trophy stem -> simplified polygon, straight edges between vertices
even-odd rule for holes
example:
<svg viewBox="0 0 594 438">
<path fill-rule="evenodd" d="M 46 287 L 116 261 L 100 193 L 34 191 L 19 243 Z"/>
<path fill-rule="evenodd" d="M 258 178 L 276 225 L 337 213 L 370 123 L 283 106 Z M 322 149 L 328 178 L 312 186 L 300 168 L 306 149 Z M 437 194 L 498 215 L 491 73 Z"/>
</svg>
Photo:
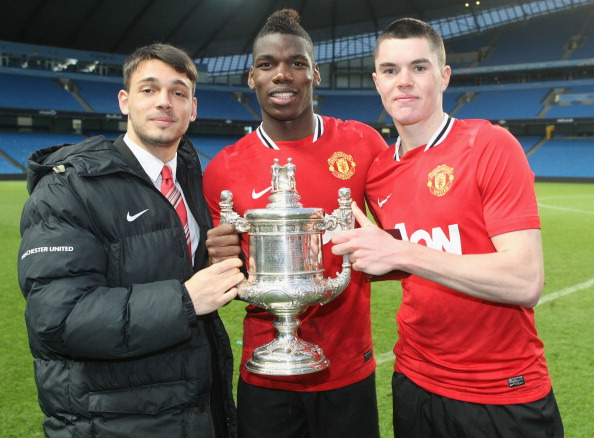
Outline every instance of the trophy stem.
<svg viewBox="0 0 594 438">
<path fill-rule="evenodd" d="M 255 373 L 267 375 L 294 375 L 307 374 L 319 371 L 328 367 L 330 363 L 325 357 L 321 348 L 314 344 L 304 341 L 298 337 L 297 331 L 301 323 L 297 316 L 304 311 L 304 307 L 295 309 L 275 310 L 268 310 L 276 317 L 273 325 L 277 331 L 277 336 L 273 341 L 254 350 L 252 357 L 245 366 L 248 370 Z"/>
</svg>

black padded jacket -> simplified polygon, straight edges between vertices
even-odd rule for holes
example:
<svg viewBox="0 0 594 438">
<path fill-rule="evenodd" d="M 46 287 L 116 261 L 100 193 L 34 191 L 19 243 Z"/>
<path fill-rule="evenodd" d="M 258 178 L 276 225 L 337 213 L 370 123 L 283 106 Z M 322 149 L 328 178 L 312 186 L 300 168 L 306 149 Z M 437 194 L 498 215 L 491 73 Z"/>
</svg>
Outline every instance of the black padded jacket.
<svg viewBox="0 0 594 438">
<path fill-rule="evenodd" d="M 184 137 L 178 149 L 178 177 L 188 204 L 201 229 L 200 244 L 192 267 L 182 227 L 175 210 L 155 187 L 121 137 L 113 142 L 101 137 L 94 137 L 75 145 L 60 145 L 38 151 L 29 157 L 28 190 L 31 195 L 25 204 L 21 220 L 22 241 L 18 258 L 19 283 L 27 302 L 25 315 L 41 409 L 45 413 L 44 428 L 47 437 L 141 437 L 145 438 L 236 437 L 236 417 L 231 386 L 233 361 L 228 337 L 217 312 L 198 317 L 183 283 L 206 264 L 205 233 L 212 224 L 202 193 L 200 161 L 192 144 Z"/>
</svg>

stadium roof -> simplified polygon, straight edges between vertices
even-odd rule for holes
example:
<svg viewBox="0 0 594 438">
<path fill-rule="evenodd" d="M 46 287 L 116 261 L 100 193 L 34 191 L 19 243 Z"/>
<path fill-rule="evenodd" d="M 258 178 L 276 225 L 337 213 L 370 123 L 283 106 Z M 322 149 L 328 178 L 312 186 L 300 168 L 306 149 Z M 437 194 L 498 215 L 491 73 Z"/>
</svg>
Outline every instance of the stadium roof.
<svg viewBox="0 0 594 438">
<path fill-rule="evenodd" d="M 4 0 L 0 30 L 0 40 L 37 45 L 124 55 L 131 53 L 137 47 L 154 42 L 169 42 L 185 49 L 195 59 L 208 65 L 208 70 L 230 73 L 243 70 L 255 36 L 269 15 L 276 10 L 289 7 L 297 10 L 302 18 L 302 23 L 316 44 L 316 56 L 319 63 L 364 56 L 370 53 L 375 36 L 390 22 L 398 17 L 412 16 L 431 22 L 446 38 L 477 32 L 503 24 L 594 2 L 590 0 L 479 0 L 318 0 L 54 0 L 30 0 L 18 2 Z M 215 60 L 223 62 L 213 66 Z"/>
</svg>

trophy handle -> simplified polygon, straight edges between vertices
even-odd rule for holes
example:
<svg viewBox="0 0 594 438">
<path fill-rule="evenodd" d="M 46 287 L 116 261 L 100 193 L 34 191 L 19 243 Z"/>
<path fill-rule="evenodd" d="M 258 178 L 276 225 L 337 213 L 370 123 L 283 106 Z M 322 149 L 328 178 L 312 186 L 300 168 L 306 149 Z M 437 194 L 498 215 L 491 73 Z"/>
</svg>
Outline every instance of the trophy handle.
<svg viewBox="0 0 594 438">
<path fill-rule="evenodd" d="M 330 230 L 334 230 L 339 226 L 344 230 L 354 229 L 354 221 L 351 206 L 352 202 L 350 189 L 344 187 L 338 190 L 339 197 L 338 201 L 339 207 L 330 215 L 325 218 L 324 225 L 325 229 Z M 349 260 L 349 253 L 343 255 L 342 271 L 337 273 L 337 277 L 326 279 L 326 293 L 319 303 L 323 305 L 328 303 L 334 299 L 342 293 L 350 281 L 351 275 L 351 264 Z"/>
<path fill-rule="evenodd" d="M 221 202 L 219 203 L 220 207 L 220 223 L 229 223 L 233 225 L 239 233 L 243 233 L 249 231 L 249 224 L 247 220 L 242 217 L 237 213 L 233 209 L 233 196 L 231 191 L 227 190 L 223 190 L 220 196 Z"/>
</svg>

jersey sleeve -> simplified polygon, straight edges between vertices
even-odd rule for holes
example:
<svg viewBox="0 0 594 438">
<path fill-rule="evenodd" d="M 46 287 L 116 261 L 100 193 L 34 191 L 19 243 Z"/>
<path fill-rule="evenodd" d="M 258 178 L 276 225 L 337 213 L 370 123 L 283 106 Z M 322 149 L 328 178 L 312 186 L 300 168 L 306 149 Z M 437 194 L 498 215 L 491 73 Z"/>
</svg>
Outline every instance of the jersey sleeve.
<svg viewBox="0 0 594 438">
<path fill-rule="evenodd" d="M 371 126 L 361 123 L 364 127 L 364 134 L 365 146 L 366 150 L 371 158 L 373 159 L 388 148 L 388 146 L 385 140 L 379 132 Z"/>
<path fill-rule="evenodd" d="M 490 237 L 504 233 L 526 229 L 540 228 L 540 222 L 534 186 L 534 175 L 529 166 L 528 161 L 520 144 L 514 136 L 502 127 L 487 125 L 478 132 L 476 143 L 477 163 L 477 185 L 480 191 L 483 201 L 485 224 Z"/>
</svg>

